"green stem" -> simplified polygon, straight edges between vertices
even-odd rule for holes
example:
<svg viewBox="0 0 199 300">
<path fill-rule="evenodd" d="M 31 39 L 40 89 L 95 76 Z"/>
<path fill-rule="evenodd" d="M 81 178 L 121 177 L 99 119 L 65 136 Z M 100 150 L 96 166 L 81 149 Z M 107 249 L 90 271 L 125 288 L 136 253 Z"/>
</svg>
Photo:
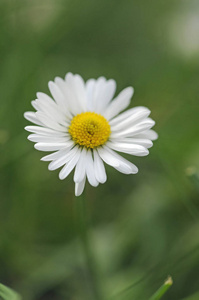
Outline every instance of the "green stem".
<svg viewBox="0 0 199 300">
<path fill-rule="evenodd" d="M 173 283 L 172 278 L 169 276 L 167 280 L 164 283 L 155 293 L 149 300 L 158 300 L 162 298 L 162 297 L 167 291 L 169 289 Z"/>
<path fill-rule="evenodd" d="M 0 296 L 5 300 L 21 300 L 20 294 L 19 296 L 16 292 L 11 289 L 7 287 L 2 284 L 0 284 Z"/>
<path fill-rule="evenodd" d="M 98 276 L 96 270 L 96 264 L 94 259 L 91 245 L 90 241 L 88 225 L 88 211 L 84 195 L 80 196 L 82 197 L 76 197 L 75 202 L 76 200 L 76 218 L 77 228 L 81 241 L 82 247 L 87 265 L 87 272 L 89 280 L 89 284 L 90 284 L 94 299 L 98 300 L 102 300 L 102 297 L 98 281 L 99 283 Z"/>
</svg>

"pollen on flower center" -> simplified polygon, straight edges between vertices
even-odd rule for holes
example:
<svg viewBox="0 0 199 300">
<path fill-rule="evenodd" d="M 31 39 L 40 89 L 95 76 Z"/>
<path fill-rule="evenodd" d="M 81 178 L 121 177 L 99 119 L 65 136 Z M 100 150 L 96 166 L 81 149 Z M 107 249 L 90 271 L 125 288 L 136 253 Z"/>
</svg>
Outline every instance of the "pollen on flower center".
<svg viewBox="0 0 199 300">
<path fill-rule="evenodd" d="M 108 122 L 102 115 L 92 112 L 86 112 L 77 115 L 72 119 L 71 124 L 69 128 L 69 132 L 72 138 L 75 143 L 88 148 L 94 148 L 104 144 L 108 139 L 110 135 L 111 131 L 110 126 Z"/>
</svg>

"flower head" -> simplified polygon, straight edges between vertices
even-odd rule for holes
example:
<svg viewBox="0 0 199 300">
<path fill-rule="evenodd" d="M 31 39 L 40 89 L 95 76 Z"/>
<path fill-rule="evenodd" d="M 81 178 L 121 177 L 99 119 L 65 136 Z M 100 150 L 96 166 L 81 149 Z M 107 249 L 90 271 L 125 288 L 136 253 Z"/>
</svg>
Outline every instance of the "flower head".
<svg viewBox="0 0 199 300">
<path fill-rule="evenodd" d="M 107 179 L 104 162 L 119 171 L 125 174 L 134 174 L 138 172 L 137 167 L 116 152 L 122 152 L 137 156 L 144 156 L 149 153 L 148 149 L 153 145 L 151 141 L 157 139 L 157 134 L 151 129 L 155 123 L 149 116 L 150 110 L 145 107 L 136 107 L 123 112 L 130 103 L 131 98 L 133 94 L 133 87 L 128 87 L 112 100 L 116 89 L 116 84 L 114 80 L 107 80 L 103 77 L 96 79 L 90 79 L 85 83 L 80 76 L 67 73 L 64 80 L 58 77 L 56 77 L 54 82 L 50 81 L 49 86 L 52 98 L 43 93 L 37 93 L 37 99 L 31 102 L 37 112 L 27 112 L 24 114 L 25 118 L 38 126 L 26 126 L 25 129 L 33 134 L 28 135 L 29 140 L 36 143 L 34 147 L 38 150 L 54 152 L 44 157 L 40 160 L 46 161 L 50 161 L 48 168 L 51 170 L 62 168 L 59 174 L 60 180 L 64 179 L 75 169 L 74 175 L 75 189 L 76 196 L 80 196 L 84 189 L 86 178 L 92 186 L 98 186 L 99 183 L 104 183 Z"/>
</svg>

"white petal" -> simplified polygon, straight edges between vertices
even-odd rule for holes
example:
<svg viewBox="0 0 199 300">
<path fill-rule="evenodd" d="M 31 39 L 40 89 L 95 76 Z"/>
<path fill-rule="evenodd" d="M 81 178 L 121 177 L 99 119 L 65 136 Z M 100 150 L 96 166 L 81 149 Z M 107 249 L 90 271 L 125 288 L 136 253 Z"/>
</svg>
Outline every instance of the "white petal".
<svg viewBox="0 0 199 300">
<path fill-rule="evenodd" d="M 109 148 L 105 146 L 104 147 L 106 150 L 108 152 L 118 161 L 119 165 L 120 166 L 113 167 L 116 169 L 121 172 L 125 174 L 136 174 L 138 172 L 138 168 L 133 164 L 129 161 L 127 160 L 117 153 Z"/>
<path fill-rule="evenodd" d="M 36 126 L 26 126 L 25 129 L 26 130 L 30 132 L 31 132 L 41 135 L 50 135 L 54 136 L 53 135 L 61 137 L 65 137 L 70 135 L 69 134 L 48 128 Z"/>
<path fill-rule="evenodd" d="M 87 152 L 85 148 L 83 148 L 81 152 L 80 158 L 76 166 L 74 176 L 74 181 L 77 182 L 81 182 L 83 179 L 85 175 L 86 171 L 87 158 L 86 155 L 87 157 Z"/>
<path fill-rule="evenodd" d="M 96 180 L 94 168 L 94 164 L 91 151 L 89 150 L 88 149 L 87 154 L 86 161 L 87 159 L 86 168 L 86 174 L 89 182 L 92 186 L 97 187 L 99 184 L 100 183 Z"/>
<path fill-rule="evenodd" d="M 59 110 L 60 114 L 61 113 L 61 109 L 60 111 L 59 108 L 52 98 L 47 95 L 43 93 L 38 92 L 37 95 L 37 99 L 34 101 L 39 104 L 40 104 L 40 109 L 44 110 L 50 106 L 51 107 L 55 110 Z M 33 100 L 31 103 L 34 102 Z M 38 111 L 38 108 L 37 109 Z"/>
<path fill-rule="evenodd" d="M 62 92 L 58 86 L 53 82 L 51 81 L 48 83 L 49 89 L 58 106 L 62 109 L 63 109 L 66 114 L 70 117 L 71 115 L 69 114 L 67 105 L 66 100 Z"/>
<path fill-rule="evenodd" d="M 76 101 L 75 97 L 71 92 L 66 83 L 62 78 L 58 77 L 56 77 L 55 80 L 55 82 L 62 92 L 64 96 L 65 100 L 65 104 L 68 110 L 69 111 L 73 114 L 75 114 L 74 108 L 75 102 Z"/>
<path fill-rule="evenodd" d="M 75 93 L 78 99 L 79 103 L 81 103 L 81 108 L 82 106 L 83 111 L 86 111 L 86 103 L 87 105 L 86 96 L 86 90 L 84 81 L 80 75 L 76 74 L 75 77 L 75 83 L 76 89 Z"/>
<path fill-rule="evenodd" d="M 95 110 L 93 108 L 93 101 L 94 89 L 96 80 L 92 79 L 89 79 L 86 83 L 86 87 L 87 103 L 87 111 L 91 111 Z"/>
<path fill-rule="evenodd" d="M 114 167 L 118 167 L 119 165 L 119 164 L 118 160 L 113 157 L 105 148 L 106 147 L 99 147 L 97 150 L 98 153 L 102 160 L 109 165 L 110 165 Z"/>
<path fill-rule="evenodd" d="M 82 111 L 77 98 L 70 84 L 70 81 L 68 80 L 65 81 L 60 78 L 57 78 L 56 76 L 55 81 L 56 79 L 56 84 L 59 86 L 63 93 L 65 97 L 67 104 L 69 108 L 68 108 L 70 112 L 73 116 L 82 112 Z M 70 73 L 66 75 L 66 78 L 70 77 Z"/>
<path fill-rule="evenodd" d="M 70 120 L 67 116 L 67 115 L 62 112 L 64 111 L 59 110 L 57 105 L 55 103 L 53 104 L 50 102 L 47 103 L 47 101 L 37 99 L 34 101 L 32 101 L 32 105 L 33 103 L 36 109 L 37 106 L 37 110 L 43 113 L 49 117 L 51 119 L 52 119 L 58 123 L 63 125 L 64 126 L 68 126 L 70 122 Z"/>
<path fill-rule="evenodd" d="M 139 106 L 131 108 L 115 117 L 109 121 L 110 125 L 112 126 L 123 121 L 124 120 L 125 120 L 131 116 L 137 113 L 138 111 L 148 109 L 148 108 L 142 106 Z"/>
<path fill-rule="evenodd" d="M 131 174 L 135 174 L 136 173 L 132 173 L 130 167 L 129 169 L 128 165 L 122 164 L 120 165 L 118 166 L 120 167 L 115 167 L 115 169 L 124 174 L 128 174 L 127 175 Z"/>
<path fill-rule="evenodd" d="M 117 139 L 119 138 L 114 139 L 110 139 L 111 142 L 127 143 L 133 144 L 137 144 L 145 147 L 148 148 L 152 147 L 153 145 L 152 141 L 148 139 L 136 138 L 130 138 L 126 137 L 128 138 Z"/>
<path fill-rule="evenodd" d="M 148 117 L 150 113 L 150 109 L 149 111 L 147 108 L 145 109 L 136 110 L 138 111 L 122 121 L 118 121 L 115 125 L 111 125 L 111 130 L 112 132 L 117 131 L 123 130 L 128 128 L 134 125 L 139 123 L 144 119 Z"/>
<path fill-rule="evenodd" d="M 95 112 L 99 112 L 97 110 L 99 100 L 100 101 L 101 101 L 103 93 L 103 90 L 106 83 L 106 81 L 105 77 L 99 77 L 96 81 L 93 92 L 93 100 L 92 98 L 93 105 L 93 109 Z"/>
<path fill-rule="evenodd" d="M 37 143 L 34 145 L 35 149 L 39 150 L 40 151 L 55 151 L 59 150 L 63 148 L 69 147 L 69 146 L 74 143 L 71 141 L 63 143 Z"/>
<path fill-rule="evenodd" d="M 102 83 L 102 86 L 100 87 L 99 88 L 98 96 L 96 100 L 96 107 L 95 105 L 96 112 L 100 113 L 104 111 L 104 110 L 107 106 L 113 97 L 115 93 L 116 87 L 116 82 L 113 80 L 111 79 L 107 81 Z"/>
<path fill-rule="evenodd" d="M 76 111 L 76 113 L 80 113 L 84 111 L 86 111 L 86 92 L 83 80 L 79 75 L 74 75 L 71 73 L 67 73 L 65 78 L 67 86 L 70 91 L 73 95 L 74 99 L 74 108 Z"/>
<path fill-rule="evenodd" d="M 103 98 L 101 101 L 102 105 L 101 103 L 100 113 L 103 109 L 107 108 L 106 107 L 112 99 L 115 93 L 116 89 L 116 84 L 115 80 L 111 79 L 107 81 L 106 86 L 104 93 Z"/>
<path fill-rule="evenodd" d="M 141 133 L 149 129 L 155 125 L 155 123 L 152 119 L 148 118 L 143 121 L 129 128 L 116 132 L 112 132 L 111 134 L 111 138 L 118 138 L 129 137 L 133 137 L 139 133 Z"/>
<path fill-rule="evenodd" d="M 73 146 L 68 146 L 70 147 L 64 148 L 58 151 L 48 155 L 41 158 L 41 161 L 53 161 L 53 160 L 61 158 L 62 156 L 69 152 L 72 147 Z"/>
<path fill-rule="evenodd" d="M 61 114 L 63 115 L 61 116 L 65 116 L 63 112 L 62 108 L 60 108 L 57 104 L 51 97 L 44 93 L 40 92 L 39 92 L 35 95 L 37 95 L 37 100 L 39 100 L 39 103 L 42 103 L 42 106 L 44 110 L 45 108 L 50 106 L 53 109 L 57 111 Z"/>
<path fill-rule="evenodd" d="M 137 138 L 142 138 L 151 139 L 152 141 L 157 139 L 158 138 L 158 134 L 153 130 L 147 130 L 143 132 L 136 135 L 134 136 Z"/>
<path fill-rule="evenodd" d="M 130 103 L 131 98 L 133 94 L 133 90 L 134 91 L 132 87 L 128 87 L 122 91 L 109 105 L 106 110 L 104 114 L 104 117 L 109 120 L 111 119 L 126 108 Z"/>
<path fill-rule="evenodd" d="M 36 100 L 32 100 L 34 101 L 31 101 L 31 104 L 35 110 L 39 110 L 39 108 L 36 102 Z"/>
<path fill-rule="evenodd" d="M 63 132 L 67 132 L 67 128 L 59 124 L 48 116 L 42 112 L 38 111 L 36 113 L 37 118 L 46 126 L 52 129 Z"/>
<path fill-rule="evenodd" d="M 67 100 L 65 98 L 64 100 L 64 104 L 66 107 L 67 108 L 63 109 L 63 106 L 61 106 L 57 105 L 57 104 L 52 98 L 47 95 L 43 93 L 37 93 L 37 96 L 38 100 L 42 102 L 43 107 L 48 107 L 49 105 L 65 118 L 70 116 L 69 110 L 67 104 L 66 105 Z"/>
<path fill-rule="evenodd" d="M 107 142 L 106 145 L 112 149 L 116 150 L 117 151 L 126 153 L 137 156 L 145 156 L 149 154 L 149 153 L 148 149 L 140 145 L 134 144 L 125 143 L 113 142 Z"/>
<path fill-rule="evenodd" d="M 105 169 L 104 164 L 97 151 L 94 148 L 93 154 L 94 152 L 94 168 L 95 176 L 98 182 L 99 181 L 101 183 L 105 183 L 107 179 L 107 177 Z"/>
<path fill-rule="evenodd" d="M 25 118 L 29 121 L 36 124 L 36 125 L 40 125 L 43 126 L 44 124 L 40 121 L 36 115 L 36 113 L 34 112 L 25 112 L 24 114 L 24 118 Z"/>
<path fill-rule="evenodd" d="M 78 161 L 80 157 L 81 151 L 79 148 L 76 154 L 62 169 L 59 174 L 59 178 L 62 180 L 66 178 L 71 172 L 74 168 Z"/>
<path fill-rule="evenodd" d="M 28 136 L 28 140 L 30 140 L 30 141 L 38 143 L 39 142 L 47 143 L 54 142 L 59 142 L 63 143 L 68 141 L 72 139 L 71 138 L 70 136 L 65 137 L 61 137 L 53 135 L 49 135 L 47 136 L 35 134 L 32 134 Z"/>
<path fill-rule="evenodd" d="M 49 102 L 51 106 L 56 107 L 57 107 L 57 105 L 53 99 L 51 97 L 44 93 L 40 92 L 39 92 L 36 94 L 38 99 L 42 101 L 44 103 L 48 105 L 49 105 Z"/>
<path fill-rule="evenodd" d="M 75 183 L 75 196 L 80 196 L 81 195 L 83 191 L 85 186 L 86 176 L 87 175 L 85 175 L 82 181 L 78 183 Z"/>
<path fill-rule="evenodd" d="M 70 150 L 65 154 L 61 157 L 53 161 L 49 164 L 48 169 L 51 170 L 51 171 L 59 168 L 65 164 L 73 158 L 76 154 L 78 150 L 78 147 L 75 147 L 71 150 Z"/>
</svg>

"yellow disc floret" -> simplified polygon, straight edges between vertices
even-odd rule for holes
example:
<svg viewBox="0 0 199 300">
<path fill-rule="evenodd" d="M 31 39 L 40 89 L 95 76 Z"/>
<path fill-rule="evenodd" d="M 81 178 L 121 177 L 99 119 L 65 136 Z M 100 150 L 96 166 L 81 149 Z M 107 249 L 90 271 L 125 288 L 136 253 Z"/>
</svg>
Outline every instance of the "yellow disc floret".
<svg viewBox="0 0 199 300">
<path fill-rule="evenodd" d="M 102 115 L 92 112 L 86 112 L 77 115 L 72 119 L 71 124 L 69 128 L 69 132 L 72 138 L 75 143 L 88 148 L 94 148 L 103 145 L 108 139 L 110 135 L 111 131 L 110 126 L 108 122 Z"/>
</svg>

